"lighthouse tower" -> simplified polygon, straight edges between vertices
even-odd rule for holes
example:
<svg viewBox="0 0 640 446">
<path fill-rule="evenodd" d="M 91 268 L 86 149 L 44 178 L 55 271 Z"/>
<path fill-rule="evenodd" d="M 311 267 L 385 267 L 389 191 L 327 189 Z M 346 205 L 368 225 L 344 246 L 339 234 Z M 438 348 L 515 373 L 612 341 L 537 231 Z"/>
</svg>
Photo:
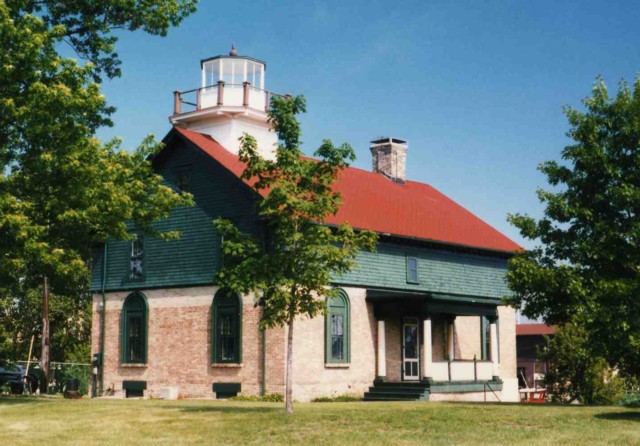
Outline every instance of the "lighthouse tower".
<svg viewBox="0 0 640 446">
<path fill-rule="evenodd" d="M 268 121 L 267 113 L 272 93 L 265 89 L 265 77 L 266 63 L 248 56 L 239 56 L 234 44 L 228 56 L 217 56 L 201 60 L 201 86 L 189 91 L 174 91 L 174 113 L 169 119 L 173 125 L 209 135 L 231 152 L 238 153 L 240 145 L 239 139 L 245 132 L 256 138 L 260 155 L 272 159 L 277 138 Z"/>
</svg>

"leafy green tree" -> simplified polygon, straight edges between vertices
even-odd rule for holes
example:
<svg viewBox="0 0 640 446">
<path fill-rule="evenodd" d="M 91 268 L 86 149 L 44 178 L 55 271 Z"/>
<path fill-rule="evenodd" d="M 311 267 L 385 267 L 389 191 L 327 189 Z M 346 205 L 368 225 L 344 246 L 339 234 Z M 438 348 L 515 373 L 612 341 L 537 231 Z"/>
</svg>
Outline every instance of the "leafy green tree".
<svg viewBox="0 0 640 446">
<path fill-rule="evenodd" d="M 622 399 L 625 390 L 624 381 L 620 376 L 613 372 L 605 358 L 594 354 L 590 348 L 592 341 L 588 331 L 580 324 L 568 323 L 557 328 L 553 337 L 549 340 L 546 348 L 539 353 L 539 357 L 548 363 L 548 371 L 545 375 L 545 383 L 550 392 L 553 401 L 570 403 L 577 400 L 585 404 L 616 404 Z"/>
<path fill-rule="evenodd" d="M 619 368 L 623 373 L 640 375 L 640 188 L 640 76 L 631 87 L 622 80 L 616 97 L 610 97 L 602 79 L 596 81 L 591 96 L 584 100 L 584 111 L 566 107 L 565 112 L 570 125 L 569 136 L 574 142 L 563 149 L 561 162 L 550 161 L 542 164 L 539 169 L 546 175 L 552 191 L 538 190 L 538 197 L 545 206 L 544 217 L 538 220 L 524 215 L 511 215 L 510 220 L 524 237 L 538 243 L 537 248 L 517 254 L 510 262 L 507 278 L 514 295 L 509 299 L 512 304 L 523 309 L 524 314 L 530 317 L 543 317 L 546 322 L 553 324 L 572 322 L 581 325 L 589 334 L 590 342 L 588 347 L 593 355 L 606 358 L 610 365 Z"/>
<path fill-rule="evenodd" d="M 259 155 L 255 139 L 245 134 L 241 139 L 240 160 L 247 164 L 242 176 L 262 198 L 258 205 L 258 216 L 266 221 L 268 237 L 264 240 L 243 233 L 227 219 L 217 219 L 214 224 L 225 240 L 222 247 L 226 265 L 217 275 L 218 282 L 222 286 L 243 294 L 255 292 L 263 309 L 261 327 L 287 326 L 287 363 L 285 401 L 287 413 L 292 413 L 292 378 L 294 321 L 297 316 L 313 317 L 325 311 L 325 299 L 335 296 L 337 290 L 330 287 L 331 277 L 348 272 L 355 264 L 355 257 L 360 249 L 375 249 L 376 235 L 370 231 L 355 232 L 347 223 L 335 228 L 324 224 L 327 218 L 337 212 L 341 204 L 341 196 L 332 188 L 340 173 L 355 157 L 352 148 L 347 144 L 336 147 L 327 139 L 315 153 L 319 160 L 305 159 L 300 148 L 300 125 L 295 116 L 305 111 L 305 102 L 303 96 L 293 97 L 273 97 L 269 113 L 269 118 L 279 138 L 275 160 L 265 159 Z"/>
<path fill-rule="evenodd" d="M 102 145 L 95 137 L 96 129 L 111 124 L 109 116 L 112 112 L 99 88 L 102 77 L 112 78 L 120 75 L 118 55 L 114 52 L 116 40 L 113 30 L 143 30 L 154 35 L 164 35 L 195 9 L 196 0 L 90 1 L 0 0 L 0 162 L 0 276 L 7 299 L 18 298 L 16 283 L 22 289 L 41 289 L 43 298 L 41 365 L 46 374 L 50 361 L 49 294 L 74 295 L 86 291 L 92 248 L 110 237 L 126 239 L 131 237 L 126 221 L 132 221 L 137 228 L 155 236 L 176 237 L 175 233 L 159 234 L 153 227 L 153 222 L 167 216 L 174 206 L 191 204 L 190 196 L 177 194 L 162 184 L 161 178 L 153 172 L 149 158 L 160 146 L 149 138 L 132 155 L 120 149 L 118 140 Z M 76 59 L 62 57 L 58 49 L 66 43 L 85 61 L 81 66 Z M 45 373 L 43 388 L 48 383 Z"/>
</svg>

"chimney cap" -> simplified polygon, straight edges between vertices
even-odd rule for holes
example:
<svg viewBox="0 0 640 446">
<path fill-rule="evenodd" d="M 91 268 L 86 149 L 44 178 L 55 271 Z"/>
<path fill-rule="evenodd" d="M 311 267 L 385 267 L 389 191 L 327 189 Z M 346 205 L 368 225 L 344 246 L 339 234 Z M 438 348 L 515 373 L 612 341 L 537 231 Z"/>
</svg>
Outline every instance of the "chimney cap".
<svg viewBox="0 0 640 446">
<path fill-rule="evenodd" d="M 381 137 L 379 138 L 371 141 L 371 144 L 388 144 L 393 143 L 398 144 L 407 145 L 407 141 L 398 138 L 388 137 Z"/>
</svg>

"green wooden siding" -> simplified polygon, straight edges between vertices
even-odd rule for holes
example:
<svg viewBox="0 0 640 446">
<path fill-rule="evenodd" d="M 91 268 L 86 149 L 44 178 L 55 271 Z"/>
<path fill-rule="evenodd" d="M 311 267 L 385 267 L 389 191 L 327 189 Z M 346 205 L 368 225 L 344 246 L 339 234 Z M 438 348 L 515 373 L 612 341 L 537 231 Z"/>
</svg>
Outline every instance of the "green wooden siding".
<svg viewBox="0 0 640 446">
<path fill-rule="evenodd" d="M 361 252 L 357 259 L 359 266 L 346 275 L 334 279 L 334 284 L 352 285 L 453 294 L 493 298 L 497 299 L 509 294 L 505 279 L 507 260 L 503 258 L 475 255 L 456 252 L 415 247 L 384 242 L 378 244 L 377 253 Z M 414 257 L 418 259 L 418 284 L 407 283 L 407 257 Z"/>
<path fill-rule="evenodd" d="M 256 233 L 260 230 L 254 211 L 255 198 L 252 192 L 240 181 L 205 154 L 181 141 L 166 153 L 159 170 L 168 184 L 177 189 L 178 173 L 186 166 L 191 166 L 191 172 L 189 188 L 195 199 L 196 206 L 175 209 L 169 218 L 157 224 L 159 230 L 181 230 L 181 236 L 178 240 L 165 241 L 148 237 L 145 241 L 144 268 L 144 280 L 132 281 L 128 279 L 131 242 L 111 240 L 108 244 L 107 290 L 142 289 L 164 287 L 212 284 L 220 261 L 220 238 L 211 221 L 220 216 L 230 218 L 244 231 Z M 96 253 L 92 275 L 92 291 L 101 290 L 102 274 L 102 251 Z"/>
<path fill-rule="evenodd" d="M 129 280 L 130 241 L 109 241 L 106 290 L 128 290 L 214 284 L 214 276 L 220 265 L 220 238 L 211 222 L 220 215 L 230 218 L 244 231 L 256 234 L 262 230 L 255 214 L 256 196 L 239 180 L 198 149 L 176 138 L 164 153 L 158 169 L 167 183 L 176 189 L 185 168 L 191 167 L 188 186 L 196 201 L 196 206 L 176 209 L 168 219 L 158 224 L 160 230 L 180 230 L 183 234 L 179 240 L 166 241 L 150 238 L 145 238 L 144 267 L 144 280 Z M 376 253 L 362 252 L 357 259 L 359 266 L 348 274 L 334 279 L 334 284 L 430 292 L 500 299 L 509 293 L 505 281 L 507 260 L 501 257 L 477 255 L 385 242 L 379 244 Z M 103 251 L 96 250 L 92 273 L 92 291 L 101 290 Z M 416 257 L 418 266 L 418 283 L 408 283 L 408 257 Z"/>
</svg>

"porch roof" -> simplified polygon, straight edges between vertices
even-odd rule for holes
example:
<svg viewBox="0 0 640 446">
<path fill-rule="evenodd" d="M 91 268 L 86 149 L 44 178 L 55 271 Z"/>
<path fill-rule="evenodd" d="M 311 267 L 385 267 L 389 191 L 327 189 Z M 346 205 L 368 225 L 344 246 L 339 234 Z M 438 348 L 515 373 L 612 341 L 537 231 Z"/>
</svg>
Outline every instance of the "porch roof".
<svg viewBox="0 0 640 446">
<path fill-rule="evenodd" d="M 419 306 L 422 313 L 427 314 L 474 315 L 495 316 L 497 312 L 497 306 L 501 304 L 501 299 L 430 292 L 412 291 L 401 291 L 384 289 L 368 288 L 366 294 L 366 299 L 375 303 L 398 304 L 404 303 L 413 306 Z"/>
</svg>

